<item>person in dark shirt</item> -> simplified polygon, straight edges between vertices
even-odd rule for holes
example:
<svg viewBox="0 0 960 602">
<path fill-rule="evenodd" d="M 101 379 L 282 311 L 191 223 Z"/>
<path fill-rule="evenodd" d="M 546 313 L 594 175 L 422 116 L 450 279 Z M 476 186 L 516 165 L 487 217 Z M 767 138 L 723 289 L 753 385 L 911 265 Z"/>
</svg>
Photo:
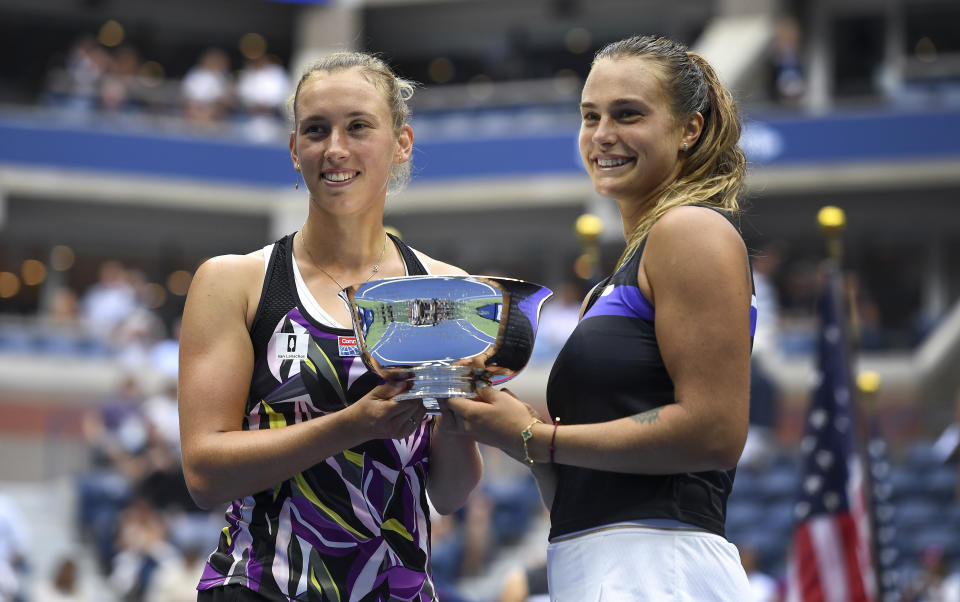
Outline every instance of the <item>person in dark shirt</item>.
<svg viewBox="0 0 960 602">
<path fill-rule="evenodd" d="M 477 399 L 451 399 L 444 405 L 454 427 L 502 450 L 531 467 L 552 517 L 547 563 L 551 600 L 747 600 L 750 587 L 735 546 L 724 538 L 725 507 L 748 428 L 750 354 L 756 316 L 749 257 L 735 223 L 746 162 L 739 145 L 740 123 L 735 104 L 707 61 L 675 41 L 640 35 L 607 45 L 597 53 L 582 92 L 579 143 L 582 160 L 597 192 L 618 202 L 627 245 L 613 272 L 587 295 L 580 321 L 556 359 L 547 386 L 547 405 L 554 420 L 545 420 L 507 391 L 479 384 Z"/>
</svg>

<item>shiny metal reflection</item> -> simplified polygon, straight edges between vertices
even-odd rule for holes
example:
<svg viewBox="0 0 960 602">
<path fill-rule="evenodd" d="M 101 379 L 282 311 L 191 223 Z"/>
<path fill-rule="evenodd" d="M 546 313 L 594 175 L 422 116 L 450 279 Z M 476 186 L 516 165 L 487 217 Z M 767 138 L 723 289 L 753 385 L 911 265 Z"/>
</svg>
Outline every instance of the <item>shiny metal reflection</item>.
<svg viewBox="0 0 960 602">
<path fill-rule="evenodd" d="M 376 280 L 345 288 L 339 294 L 350 306 L 353 324 L 362 359 L 370 369 L 385 377 L 404 376 L 413 381 L 413 388 L 396 399 L 422 398 L 430 412 L 437 413 L 437 399 L 473 395 L 476 381 L 481 379 L 497 385 L 515 376 L 526 364 L 532 352 L 541 306 L 553 294 L 547 287 L 517 279 L 471 275 L 467 276 L 414 276 Z"/>
</svg>

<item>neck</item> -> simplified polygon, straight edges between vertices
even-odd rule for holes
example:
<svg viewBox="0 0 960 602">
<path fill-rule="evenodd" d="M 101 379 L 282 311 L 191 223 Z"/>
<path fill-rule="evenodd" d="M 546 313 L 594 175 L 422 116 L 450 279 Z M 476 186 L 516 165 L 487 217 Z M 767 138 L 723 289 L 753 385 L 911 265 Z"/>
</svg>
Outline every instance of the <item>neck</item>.
<svg viewBox="0 0 960 602">
<path fill-rule="evenodd" d="M 678 162 L 671 174 L 647 194 L 641 197 L 616 201 L 620 212 L 625 239 L 629 240 L 631 234 L 642 220 L 655 208 L 657 203 L 663 196 L 668 187 L 675 182 L 680 171 Z"/>
<path fill-rule="evenodd" d="M 367 269 L 382 261 L 385 255 L 386 235 L 382 223 L 356 224 L 349 226 L 329 220 L 320 221 L 308 219 L 302 227 L 298 237 L 308 252 L 310 260 L 326 268 L 335 268 L 345 271 Z"/>
<path fill-rule="evenodd" d="M 653 199 L 647 199 L 643 201 L 617 201 L 620 214 L 625 239 L 629 240 L 630 236 L 637 226 L 653 207 Z"/>
</svg>

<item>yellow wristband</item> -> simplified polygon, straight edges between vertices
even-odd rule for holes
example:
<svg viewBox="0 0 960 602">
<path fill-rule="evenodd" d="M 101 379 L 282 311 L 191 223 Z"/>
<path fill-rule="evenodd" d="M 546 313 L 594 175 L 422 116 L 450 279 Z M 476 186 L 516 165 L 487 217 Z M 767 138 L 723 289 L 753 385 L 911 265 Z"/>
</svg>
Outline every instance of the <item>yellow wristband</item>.
<svg viewBox="0 0 960 602">
<path fill-rule="evenodd" d="M 524 457 L 523 461 L 527 466 L 531 466 L 536 462 L 530 457 L 527 443 L 530 438 L 532 438 L 532 432 L 531 428 L 535 424 L 544 422 L 538 418 L 533 421 L 521 431 L 521 436 L 524 452 Z"/>
</svg>

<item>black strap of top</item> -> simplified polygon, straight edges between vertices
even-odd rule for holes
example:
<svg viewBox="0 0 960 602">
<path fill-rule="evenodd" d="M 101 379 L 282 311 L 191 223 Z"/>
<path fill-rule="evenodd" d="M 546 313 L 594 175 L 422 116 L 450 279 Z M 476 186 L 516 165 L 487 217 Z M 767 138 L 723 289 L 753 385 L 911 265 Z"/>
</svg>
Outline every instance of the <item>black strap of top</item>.
<svg viewBox="0 0 960 602">
<path fill-rule="evenodd" d="M 264 348 L 277 322 L 291 307 L 295 307 L 297 303 L 294 293 L 295 285 L 291 280 L 288 268 L 288 259 L 292 254 L 293 234 L 289 234 L 277 241 L 273 246 L 269 264 L 265 272 L 265 278 L 259 303 L 251 329 L 251 339 L 254 345 L 254 349 Z"/>
<path fill-rule="evenodd" d="M 408 273 L 408 275 L 427 275 L 426 269 L 413 250 L 397 237 L 388 232 L 387 234 L 394 243 L 400 252 Z"/>
<path fill-rule="evenodd" d="M 255 349 L 259 349 L 261 345 L 266 345 L 278 320 L 293 307 L 297 306 L 297 298 L 295 294 L 295 284 L 291 277 L 292 249 L 294 234 L 288 234 L 274 244 L 269 264 L 265 272 L 265 278 L 259 303 L 251 329 L 251 337 Z M 398 238 L 388 233 L 388 235 L 400 252 L 409 275 L 427 275 L 426 269 L 414 251 Z"/>
</svg>

